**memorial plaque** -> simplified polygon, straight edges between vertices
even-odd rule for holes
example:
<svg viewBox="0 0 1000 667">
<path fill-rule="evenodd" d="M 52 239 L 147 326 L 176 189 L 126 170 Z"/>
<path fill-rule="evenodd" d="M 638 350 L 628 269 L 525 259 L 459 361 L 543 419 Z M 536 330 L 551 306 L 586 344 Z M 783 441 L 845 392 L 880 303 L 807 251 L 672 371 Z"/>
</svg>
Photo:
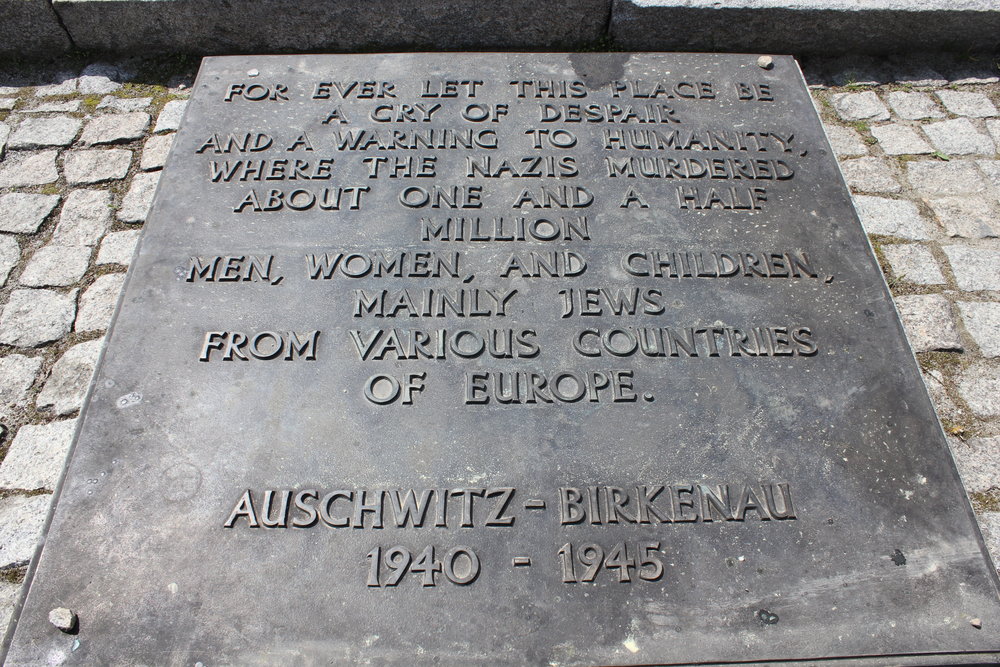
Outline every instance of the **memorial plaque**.
<svg viewBox="0 0 1000 667">
<path fill-rule="evenodd" d="M 7 664 L 644 664 L 772 662 L 975 663 L 1000 661 L 998 583 L 894 307 L 796 64 L 788 57 L 670 54 L 413 54 L 210 58 L 204 62 L 153 205 L 7 657 Z M 47 618 L 59 606 L 77 613 L 76 634 L 62 633 Z"/>
</svg>

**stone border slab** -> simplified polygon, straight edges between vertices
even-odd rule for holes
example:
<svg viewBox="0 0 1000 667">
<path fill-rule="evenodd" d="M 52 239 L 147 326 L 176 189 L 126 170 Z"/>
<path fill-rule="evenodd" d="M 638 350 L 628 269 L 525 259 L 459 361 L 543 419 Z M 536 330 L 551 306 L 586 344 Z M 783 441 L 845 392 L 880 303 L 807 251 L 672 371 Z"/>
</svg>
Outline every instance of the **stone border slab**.
<svg viewBox="0 0 1000 667">
<path fill-rule="evenodd" d="M 851 53 L 885 54 L 932 50 L 995 50 L 1000 42 L 1000 8 L 994 0 L 730 0 L 724 3 L 716 0 L 614 0 L 610 34 L 616 46 L 628 50 L 663 50 L 768 53 L 819 54 L 829 55 Z"/>
<path fill-rule="evenodd" d="M 0 26 L 3 26 L 3 37 L 0 41 L 0 56 L 15 56 L 33 54 L 48 54 L 64 52 L 70 49 L 72 45 L 66 31 L 62 28 L 49 0 L 0 0 Z"/>
<path fill-rule="evenodd" d="M 320 51 L 455 50 L 570 49 L 599 40 L 605 33 L 611 0 L 562 0 L 558 3 L 517 0 L 484 3 L 477 0 L 381 0 L 377 3 L 337 0 L 258 0 L 252 3 L 199 0 L 54 0 L 53 4 L 78 47 L 102 51 L 183 52 L 202 54 L 237 54 Z"/>
<path fill-rule="evenodd" d="M 204 55 L 266 53 L 437 50 L 572 50 L 606 41 L 623 50 L 659 50 L 813 54 L 833 55 L 848 53 L 890 54 L 932 50 L 993 51 L 1000 47 L 1000 7 L 992 0 L 733 0 L 723 3 L 712 0 L 591 0 L 478 2 L 474 0 L 382 0 L 375 5 L 357 0 L 258 0 L 251 4 L 217 0 L 0 0 L 0 23 L 8 36 L 0 44 L 0 57 L 50 55 L 74 48 L 123 54 L 184 53 Z"/>
</svg>

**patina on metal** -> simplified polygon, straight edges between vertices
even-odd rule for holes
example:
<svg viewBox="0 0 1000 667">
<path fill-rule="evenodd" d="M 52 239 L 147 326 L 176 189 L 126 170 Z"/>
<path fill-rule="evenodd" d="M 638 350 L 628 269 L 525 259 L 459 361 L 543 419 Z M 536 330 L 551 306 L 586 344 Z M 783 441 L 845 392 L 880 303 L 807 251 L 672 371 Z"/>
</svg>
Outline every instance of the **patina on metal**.
<svg viewBox="0 0 1000 667">
<path fill-rule="evenodd" d="M 922 664 L 996 662 L 1000 657 L 998 583 L 900 322 L 798 69 L 788 56 L 593 53 L 589 54 L 437 54 L 210 58 L 204 62 L 151 210 L 7 656 L 7 664 L 641 664 L 779 662 Z M 52 609 L 76 614 L 68 632 L 48 622 Z"/>
</svg>

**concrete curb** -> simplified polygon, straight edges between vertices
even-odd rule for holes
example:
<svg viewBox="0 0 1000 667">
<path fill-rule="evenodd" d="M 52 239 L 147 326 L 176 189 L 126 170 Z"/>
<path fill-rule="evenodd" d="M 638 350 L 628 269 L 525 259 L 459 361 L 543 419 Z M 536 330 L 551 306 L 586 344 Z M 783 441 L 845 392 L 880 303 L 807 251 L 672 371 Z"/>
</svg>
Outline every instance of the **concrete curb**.
<svg viewBox="0 0 1000 667">
<path fill-rule="evenodd" d="M 990 52 L 1000 49 L 1000 5 L 994 0 L 726 0 L 504 0 L 498 3 L 475 0 L 267 0 L 0 0 L 0 24 L 6 28 L 0 56 L 50 56 L 76 48 L 116 54 L 183 53 L 200 55 L 299 52 L 361 52 L 427 50 L 572 50 L 604 43 L 625 50 L 662 50 L 820 54 L 868 53 L 881 54 L 945 50 Z"/>
</svg>

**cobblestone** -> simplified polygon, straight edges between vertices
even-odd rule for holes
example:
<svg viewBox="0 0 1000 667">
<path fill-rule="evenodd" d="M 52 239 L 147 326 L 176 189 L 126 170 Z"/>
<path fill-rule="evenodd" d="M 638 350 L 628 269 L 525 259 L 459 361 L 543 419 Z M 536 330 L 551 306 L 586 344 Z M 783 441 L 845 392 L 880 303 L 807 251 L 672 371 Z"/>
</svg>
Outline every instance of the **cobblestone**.
<svg viewBox="0 0 1000 667">
<path fill-rule="evenodd" d="M 995 207 L 983 197 L 966 196 L 954 196 L 928 200 L 930 206 L 949 236 L 967 238 L 994 238 L 1000 234 L 1000 220 Z"/>
<path fill-rule="evenodd" d="M 70 184 L 77 185 L 98 183 L 122 179 L 127 175 L 132 156 L 131 151 L 123 149 L 97 149 L 93 150 L 81 150 L 69 151 L 66 155 L 64 168 L 66 179 Z"/>
<path fill-rule="evenodd" d="M 67 453 L 70 447 L 76 424 L 75 418 L 42 425 L 25 425 L 19 429 L 0 467 L 0 488 L 31 490 L 40 489 L 53 490 L 58 482 Z"/>
<path fill-rule="evenodd" d="M 978 160 L 977 164 L 990 182 L 996 188 L 1000 191 L 1000 160 Z"/>
<path fill-rule="evenodd" d="M 22 347 L 32 347 L 59 339 L 69 332 L 76 313 L 75 299 L 76 291 L 65 294 L 45 289 L 21 289 L 12 291 L 0 317 L 0 343 Z"/>
<path fill-rule="evenodd" d="M 981 93 L 947 90 L 937 91 L 937 95 L 948 111 L 956 115 L 982 118 L 997 116 L 997 109 L 987 96 Z"/>
<path fill-rule="evenodd" d="M 47 150 L 38 152 L 24 152 L 8 151 L 3 161 L 0 165 L 0 188 L 8 188 L 47 184 L 56 182 L 59 176 L 56 164 L 57 150 Z"/>
<path fill-rule="evenodd" d="M 84 145 L 101 145 L 121 143 L 137 139 L 143 137 L 150 121 L 149 114 L 142 112 L 112 114 L 96 117 L 88 123 L 80 138 L 80 143 Z"/>
<path fill-rule="evenodd" d="M 71 113 L 80 111 L 81 103 L 78 99 L 74 101 L 54 102 L 48 102 L 38 103 L 23 109 L 21 113 Z"/>
<path fill-rule="evenodd" d="M 93 64 L 85 68 L 78 79 L 78 89 L 80 93 L 86 95 L 111 93 L 116 91 L 122 87 L 121 80 L 126 78 L 125 73 L 116 66 L 107 64 Z"/>
<path fill-rule="evenodd" d="M 139 111 L 148 108 L 152 101 L 152 97 L 136 98 L 124 98 L 112 96 L 105 96 L 98 104 L 96 108 L 99 110 L 110 110 L 123 113 L 127 113 Z"/>
<path fill-rule="evenodd" d="M 947 256 L 960 290 L 966 291 L 993 290 L 1000 290 L 1000 273 L 997 269 L 998 253 L 987 249 L 974 248 L 961 245 L 946 245 L 941 248 Z"/>
<path fill-rule="evenodd" d="M 160 175 L 158 171 L 138 174 L 133 179 L 132 184 L 124 199 L 117 216 L 119 220 L 128 223 L 136 223 L 144 221 L 152 201 Z"/>
<path fill-rule="evenodd" d="M 8 140 L 10 135 L 10 126 L 5 123 L 0 122 L 0 158 L 2 158 L 5 153 L 7 145 Z"/>
<path fill-rule="evenodd" d="M 81 299 L 79 311 L 75 325 L 75 330 L 79 332 L 104 331 L 108 326 L 116 305 L 125 277 L 124 272 L 100 276 L 91 287 L 86 290 Z"/>
<path fill-rule="evenodd" d="M 832 95 L 830 99 L 834 108 L 842 119 L 846 121 L 884 121 L 889 119 L 890 115 L 888 110 L 874 91 L 870 91 L 858 93 L 840 93 Z"/>
<path fill-rule="evenodd" d="M 988 132 L 992 138 L 993 141 L 996 146 L 1000 146 L 1000 120 L 987 120 L 985 124 Z"/>
<path fill-rule="evenodd" d="M 984 492 L 996 488 L 1000 488 L 1000 437 L 970 439 L 968 442 L 954 441 L 950 443 L 955 459 L 967 491 L 972 492 Z"/>
<path fill-rule="evenodd" d="M 872 135 L 877 139 L 879 144 L 888 155 L 921 154 L 929 154 L 933 152 L 932 148 L 919 134 L 915 129 L 905 125 L 897 124 L 890 124 L 871 128 Z"/>
<path fill-rule="evenodd" d="M 8 145 L 11 149 L 34 149 L 58 146 L 67 146 L 71 144 L 79 132 L 82 123 L 79 119 L 68 117 L 38 117 L 24 119 L 13 133 L 9 140 Z"/>
<path fill-rule="evenodd" d="M 110 264 L 129 265 L 139 238 L 140 230 L 127 230 L 108 234 L 102 242 L 97 259 L 98 265 Z"/>
<path fill-rule="evenodd" d="M 164 166 L 174 135 L 170 134 L 153 136 L 146 141 L 143 151 L 140 164 L 140 168 L 145 171 L 150 171 L 162 168 Z"/>
<path fill-rule="evenodd" d="M 18 408 L 27 405 L 27 395 L 43 363 L 42 357 L 31 357 L 19 354 L 11 354 L 0 358 L 0 417 L 6 416 L 12 408 Z"/>
<path fill-rule="evenodd" d="M 971 366 L 960 374 L 958 382 L 958 392 L 976 415 L 982 417 L 1000 417 L 1000 365 L 988 365 L 981 362 Z"/>
<path fill-rule="evenodd" d="M 953 160 L 948 162 L 934 161 L 919 161 L 909 162 L 906 166 L 906 176 L 911 186 L 923 194 L 935 196 L 940 195 L 953 195 L 978 193 L 986 190 L 986 183 L 973 161 L 965 160 Z"/>
<path fill-rule="evenodd" d="M 860 192 L 889 193 L 899 193 L 903 188 L 894 175 L 889 162 L 872 156 L 842 161 L 841 168 L 848 184 L 853 191 Z"/>
<path fill-rule="evenodd" d="M 91 252 L 91 248 L 84 246 L 49 245 L 38 250 L 33 254 L 20 278 L 20 283 L 25 286 L 34 287 L 68 286 L 77 282 L 82 278 L 88 267 Z"/>
<path fill-rule="evenodd" d="M 925 240 L 933 237 L 932 224 L 922 215 L 914 202 L 906 200 L 897 200 L 879 197 L 859 195 L 854 197 L 855 205 L 864 228 L 870 234 L 877 234 L 917 240 Z"/>
<path fill-rule="evenodd" d="M 112 198 L 111 193 L 105 190 L 85 189 L 71 191 L 63 206 L 59 222 L 53 236 L 53 242 L 65 245 L 93 246 L 97 244 L 106 232 L 111 222 L 111 214 Z"/>
<path fill-rule="evenodd" d="M 892 109 L 900 118 L 910 120 L 933 119 L 945 118 L 947 116 L 927 93 L 891 91 L 887 96 L 888 102 Z"/>
<path fill-rule="evenodd" d="M 0 234 L 0 287 L 6 284 L 7 279 L 10 273 L 20 260 L 21 254 L 19 245 L 16 239 L 12 236 Z"/>
<path fill-rule="evenodd" d="M 867 156 L 870 151 L 858 132 L 849 128 L 834 125 L 826 128 L 827 134 L 835 154 L 839 157 L 850 157 Z"/>
<path fill-rule="evenodd" d="M 24 565 L 32 558 L 46 518 L 51 496 L 46 494 L 34 496 L 10 496 L 0 499 L 0 568 Z"/>
<path fill-rule="evenodd" d="M 50 375 L 36 401 L 36 406 L 41 410 L 50 409 L 56 414 L 62 416 L 70 414 L 80 409 L 86 393 L 103 345 L 103 338 L 78 344 L 68 349 L 54 365 Z"/>
<path fill-rule="evenodd" d="M 44 220 L 52 211 L 58 203 L 60 198 L 58 195 L 49 195 L 18 193 L 10 193 L 0 198 L 0 231 L 31 234 L 36 232 Z"/>
<path fill-rule="evenodd" d="M 940 285 L 945 283 L 945 279 L 931 251 L 924 246 L 917 244 L 892 244 L 881 247 L 883 252 L 891 267 L 893 274 L 898 278 L 918 285 Z"/>
<path fill-rule="evenodd" d="M 1000 302 L 963 302 L 959 301 L 958 306 L 966 329 L 980 349 L 981 354 L 988 358 L 1000 357 Z"/>
<path fill-rule="evenodd" d="M 923 129 L 936 149 L 947 155 L 988 154 L 994 153 L 995 148 L 992 140 L 987 134 L 980 132 L 968 118 L 952 119 L 924 125 Z"/>
<path fill-rule="evenodd" d="M 897 296 L 895 302 L 908 337 L 914 352 L 939 351 L 961 351 L 963 348 L 957 327 L 951 312 L 951 303 L 943 296 L 938 294 Z"/>
<path fill-rule="evenodd" d="M 158 118 L 154 129 L 154 133 L 158 133 L 177 130 L 187 104 L 187 100 L 172 100 L 165 104 Z"/>
</svg>

